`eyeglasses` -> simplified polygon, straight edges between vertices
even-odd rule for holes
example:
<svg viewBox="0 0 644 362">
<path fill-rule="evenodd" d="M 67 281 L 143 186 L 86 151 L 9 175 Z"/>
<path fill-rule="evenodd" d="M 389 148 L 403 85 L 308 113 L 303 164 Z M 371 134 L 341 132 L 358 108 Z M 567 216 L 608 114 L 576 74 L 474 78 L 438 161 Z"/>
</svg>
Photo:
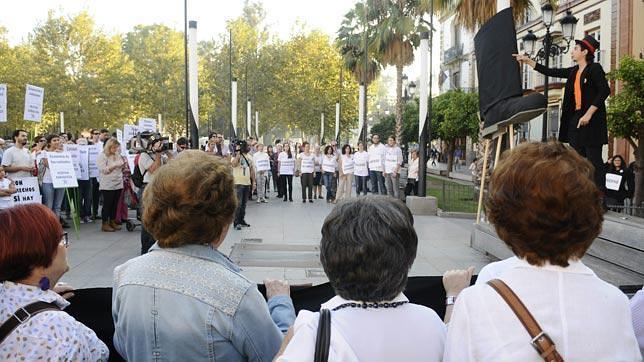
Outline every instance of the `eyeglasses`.
<svg viewBox="0 0 644 362">
<path fill-rule="evenodd" d="M 61 238 L 61 242 L 65 248 L 67 248 L 69 244 L 69 241 L 68 232 L 64 232 Z"/>
</svg>

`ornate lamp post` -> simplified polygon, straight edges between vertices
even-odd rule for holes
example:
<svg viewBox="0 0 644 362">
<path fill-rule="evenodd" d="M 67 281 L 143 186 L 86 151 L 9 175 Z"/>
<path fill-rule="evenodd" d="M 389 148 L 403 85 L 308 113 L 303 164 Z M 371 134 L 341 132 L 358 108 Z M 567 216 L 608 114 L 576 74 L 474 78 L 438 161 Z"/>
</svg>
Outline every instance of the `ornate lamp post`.
<svg viewBox="0 0 644 362">
<path fill-rule="evenodd" d="M 542 20 L 546 30 L 546 34 L 542 41 L 542 47 L 535 52 L 535 46 L 538 40 L 536 35 L 530 30 L 522 39 L 525 52 L 532 57 L 534 53 L 535 60 L 542 59 L 544 62 L 545 67 L 549 67 L 549 62 L 550 58 L 567 53 L 570 48 L 570 43 L 574 37 L 575 29 L 578 19 L 574 17 L 570 11 L 567 11 L 566 14 L 560 21 L 563 37 L 565 45 L 554 44 L 550 29 L 554 21 L 554 14 L 553 7 L 547 2 L 542 8 Z M 547 136 L 548 112 L 543 113 L 542 138 L 542 142 L 547 142 Z M 548 99 L 549 83 L 549 77 L 544 75 L 544 96 Z"/>
</svg>

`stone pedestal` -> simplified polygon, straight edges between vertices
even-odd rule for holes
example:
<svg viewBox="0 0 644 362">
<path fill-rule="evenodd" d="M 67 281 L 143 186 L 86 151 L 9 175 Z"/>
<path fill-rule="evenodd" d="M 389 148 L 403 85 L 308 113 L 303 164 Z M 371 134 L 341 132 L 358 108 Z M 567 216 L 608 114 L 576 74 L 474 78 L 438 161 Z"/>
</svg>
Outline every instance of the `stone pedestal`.
<svg viewBox="0 0 644 362">
<path fill-rule="evenodd" d="M 437 199 L 432 196 L 423 197 L 413 196 L 407 196 L 406 200 L 406 204 L 411 211 L 413 215 L 437 215 Z"/>
</svg>

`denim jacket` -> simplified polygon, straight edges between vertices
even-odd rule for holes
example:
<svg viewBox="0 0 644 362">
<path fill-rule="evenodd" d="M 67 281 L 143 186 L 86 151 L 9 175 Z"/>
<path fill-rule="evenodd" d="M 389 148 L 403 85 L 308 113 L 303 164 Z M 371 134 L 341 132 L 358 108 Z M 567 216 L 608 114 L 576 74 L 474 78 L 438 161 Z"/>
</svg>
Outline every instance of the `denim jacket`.
<svg viewBox="0 0 644 362">
<path fill-rule="evenodd" d="M 277 296 L 270 299 L 267 304 L 255 285 L 240 274 L 240 269 L 224 255 L 211 247 L 203 245 L 187 245 L 176 248 L 163 249 L 154 244 L 148 254 L 133 259 L 115 268 L 112 311 L 115 327 L 114 344 L 118 352 L 129 361 L 190 361 L 197 360 L 220 361 L 271 361 L 279 349 L 283 334 L 294 321 L 295 315 L 291 299 L 286 296 Z"/>
</svg>

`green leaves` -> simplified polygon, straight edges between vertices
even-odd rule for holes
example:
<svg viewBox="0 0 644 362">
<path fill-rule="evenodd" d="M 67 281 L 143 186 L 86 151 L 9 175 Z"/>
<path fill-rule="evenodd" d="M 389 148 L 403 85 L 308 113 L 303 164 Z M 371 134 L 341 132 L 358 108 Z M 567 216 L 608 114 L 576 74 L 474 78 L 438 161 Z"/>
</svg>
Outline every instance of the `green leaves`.
<svg viewBox="0 0 644 362">
<path fill-rule="evenodd" d="M 458 90 L 451 90 L 433 99 L 432 116 L 432 136 L 448 141 L 467 136 L 472 137 L 474 142 L 477 142 L 479 129 L 478 108 L 478 93 L 468 93 Z"/>
<path fill-rule="evenodd" d="M 620 62 L 619 68 L 613 71 L 609 75 L 610 79 L 619 81 L 621 89 L 613 96 L 609 98 L 609 105 L 607 111 L 607 118 L 609 130 L 613 135 L 631 139 L 631 143 L 635 144 L 634 140 L 641 139 L 644 135 L 644 118 L 643 114 L 644 110 L 644 61 L 631 58 L 632 57 L 625 57 Z"/>
</svg>

